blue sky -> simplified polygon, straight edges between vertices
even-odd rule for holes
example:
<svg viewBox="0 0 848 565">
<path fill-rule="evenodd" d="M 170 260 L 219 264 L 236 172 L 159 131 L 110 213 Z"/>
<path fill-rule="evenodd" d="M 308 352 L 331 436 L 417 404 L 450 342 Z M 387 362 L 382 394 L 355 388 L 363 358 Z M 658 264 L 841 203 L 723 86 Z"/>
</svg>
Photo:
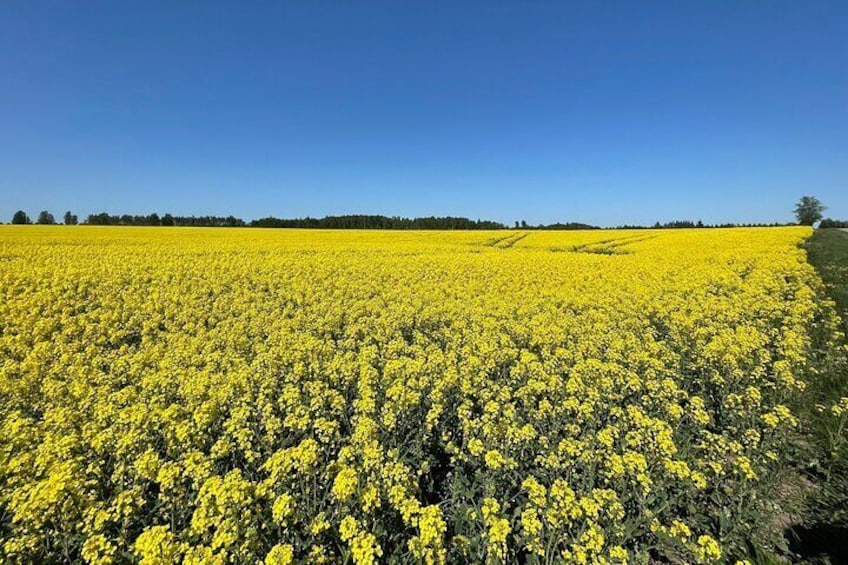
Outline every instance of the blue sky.
<svg viewBox="0 0 848 565">
<path fill-rule="evenodd" d="M 848 219 L 848 2 L 757 1 L 697 2 L 228 2 L 45 2 L 8 0 L 0 4 L 0 220 L 22 207 L 33 217 L 39 210 L 124 213 L 233 214 L 244 218 L 359 213 L 398 215 L 453 215 L 528 222 L 580 221 L 608 225 L 700 218 L 706 221 L 790 221 L 794 202 L 803 194 L 815 194 L 829 206 L 828 215 Z"/>
</svg>

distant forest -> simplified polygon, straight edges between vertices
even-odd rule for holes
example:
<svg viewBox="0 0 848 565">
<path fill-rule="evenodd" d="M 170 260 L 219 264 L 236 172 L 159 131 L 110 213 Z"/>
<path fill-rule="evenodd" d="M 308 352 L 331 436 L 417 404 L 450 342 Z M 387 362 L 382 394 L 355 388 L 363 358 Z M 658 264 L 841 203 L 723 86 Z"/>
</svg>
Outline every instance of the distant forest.
<svg viewBox="0 0 848 565">
<path fill-rule="evenodd" d="M 356 229 L 424 230 L 492 230 L 505 229 L 506 226 L 498 222 L 483 220 L 473 220 L 463 217 L 429 217 L 413 218 L 391 217 L 379 215 L 345 215 L 341 216 L 328 216 L 320 218 L 284 219 L 269 217 L 251 221 L 249 225 L 253 227 L 282 228 Z"/>
<path fill-rule="evenodd" d="M 848 228 L 848 221 L 836 220 L 828 218 L 824 218 L 819 224 L 819 228 Z"/>
<path fill-rule="evenodd" d="M 681 220 L 663 223 L 657 222 L 653 226 L 623 225 L 612 228 L 605 228 L 578 222 L 530 225 L 523 221 L 516 221 L 512 227 L 499 222 L 461 217 L 425 217 L 409 218 L 379 215 L 348 215 L 286 219 L 269 216 L 247 222 L 234 216 L 178 216 L 166 213 L 161 216 L 156 213 L 145 215 L 115 215 L 104 212 L 88 215 L 86 219 L 79 223 L 77 216 L 68 211 L 63 216 L 65 225 L 134 226 L 238 227 L 273 228 L 420 230 L 493 230 L 516 229 L 561 230 L 633 229 L 717 228 L 736 227 L 775 227 L 795 224 L 776 223 L 766 224 L 758 223 L 737 224 L 729 223 L 712 225 L 697 221 Z M 54 215 L 42 210 L 34 223 L 24 211 L 17 211 L 12 219 L 11 224 L 57 224 Z M 819 227 L 848 227 L 848 222 L 824 219 Z"/>
</svg>

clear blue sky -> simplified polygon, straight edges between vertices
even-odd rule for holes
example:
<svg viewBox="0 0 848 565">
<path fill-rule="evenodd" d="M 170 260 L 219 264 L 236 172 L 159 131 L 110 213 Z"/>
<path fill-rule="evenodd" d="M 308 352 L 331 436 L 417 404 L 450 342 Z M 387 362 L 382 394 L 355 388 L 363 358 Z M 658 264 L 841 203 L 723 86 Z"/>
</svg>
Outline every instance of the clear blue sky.
<svg viewBox="0 0 848 565">
<path fill-rule="evenodd" d="M 706 2 L 439 2 L 129 2 L 6 0 L 0 4 L 0 215 L 5 222 L 18 207 L 34 216 L 39 210 L 125 213 L 232 214 L 246 218 L 371 212 L 392 215 L 461 215 L 513 222 L 583 221 L 603 225 L 701 218 L 706 222 L 791 220 L 794 202 L 803 194 L 815 194 L 829 206 L 828 216 L 848 218 L 848 3 L 786 0 Z"/>
</svg>

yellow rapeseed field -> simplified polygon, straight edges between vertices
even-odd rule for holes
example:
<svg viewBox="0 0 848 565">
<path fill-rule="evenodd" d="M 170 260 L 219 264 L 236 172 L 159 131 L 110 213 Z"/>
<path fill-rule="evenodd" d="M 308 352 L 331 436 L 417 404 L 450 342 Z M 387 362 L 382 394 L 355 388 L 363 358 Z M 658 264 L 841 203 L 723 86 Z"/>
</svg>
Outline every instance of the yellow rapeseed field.
<svg viewBox="0 0 848 565">
<path fill-rule="evenodd" d="M 557 563 L 733 562 L 770 513 L 776 480 L 796 418 L 786 405 L 802 389 L 809 342 L 807 329 L 817 314 L 814 273 L 799 246 L 810 228 L 541 232 L 395 232 L 228 229 L 3 226 L 0 237 L 0 562 L 173 563 Z"/>
</svg>

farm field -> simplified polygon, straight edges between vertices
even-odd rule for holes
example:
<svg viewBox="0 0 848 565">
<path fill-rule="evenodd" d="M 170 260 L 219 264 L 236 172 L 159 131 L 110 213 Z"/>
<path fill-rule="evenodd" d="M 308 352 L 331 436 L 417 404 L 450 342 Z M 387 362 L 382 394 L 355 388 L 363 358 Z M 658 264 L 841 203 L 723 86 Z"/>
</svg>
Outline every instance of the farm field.
<svg viewBox="0 0 848 565">
<path fill-rule="evenodd" d="M 805 388 L 811 327 L 821 322 L 820 281 L 801 247 L 810 228 L 598 231 L 401 232 L 237 229 L 2 226 L 0 241 L 0 562 L 173 563 L 558 563 L 732 562 L 745 556 L 750 540 L 768 542 L 779 507 L 785 456 L 798 420 L 790 406 Z"/>
</svg>

